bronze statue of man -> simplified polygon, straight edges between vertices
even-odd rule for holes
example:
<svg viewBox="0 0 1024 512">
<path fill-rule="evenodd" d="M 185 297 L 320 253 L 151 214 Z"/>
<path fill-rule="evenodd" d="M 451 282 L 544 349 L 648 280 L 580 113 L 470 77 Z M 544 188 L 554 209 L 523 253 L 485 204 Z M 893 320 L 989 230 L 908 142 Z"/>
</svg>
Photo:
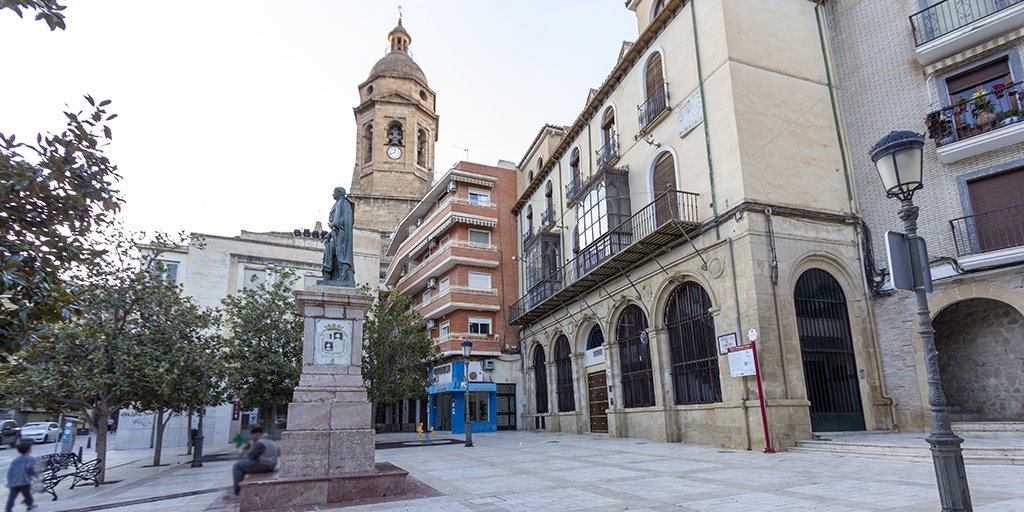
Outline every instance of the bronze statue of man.
<svg viewBox="0 0 1024 512">
<path fill-rule="evenodd" d="M 328 226 L 332 229 L 325 240 L 325 246 L 322 269 L 323 273 L 323 279 L 316 284 L 355 287 L 353 252 L 353 239 L 354 203 L 346 194 L 346 190 L 342 187 L 336 187 L 332 195 L 336 201 L 329 214 Z"/>
</svg>

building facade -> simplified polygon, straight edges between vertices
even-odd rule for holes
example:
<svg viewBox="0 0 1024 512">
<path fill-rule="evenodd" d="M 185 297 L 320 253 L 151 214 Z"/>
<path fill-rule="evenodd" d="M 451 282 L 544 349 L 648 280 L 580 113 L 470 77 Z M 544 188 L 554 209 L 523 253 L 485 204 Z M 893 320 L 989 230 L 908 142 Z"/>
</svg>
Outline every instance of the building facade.
<svg viewBox="0 0 1024 512">
<path fill-rule="evenodd" d="M 873 144 L 893 129 L 927 133 L 923 159 L 923 187 L 913 198 L 920 208 L 919 233 L 927 240 L 934 290 L 929 299 L 942 382 L 954 421 L 1024 421 L 1024 388 L 1020 382 L 1024 360 L 1024 134 L 1021 109 L 1024 98 L 1024 1 L 868 0 L 853 5 L 848 2 L 825 2 L 827 41 L 835 61 L 848 148 L 864 220 L 874 234 L 873 251 L 884 255 L 883 231 L 903 231 L 896 200 L 887 199 L 868 154 Z M 895 399 L 898 428 L 919 431 L 930 429 L 925 362 L 917 330 L 915 298 L 908 292 L 887 292 L 873 301 L 887 392 Z M 872 270 L 878 283 L 887 282 L 887 270 L 881 261 Z"/>
<path fill-rule="evenodd" d="M 464 433 L 467 387 L 470 394 L 472 420 L 476 431 L 522 428 L 517 405 L 522 389 L 517 329 L 509 325 L 506 312 L 518 296 L 516 257 L 516 224 L 509 212 L 517 198 L 517 173 L 514 164 L 502 161 L 495 167 L 460 161 L 434 185 L 399 225 L 386 255 L 392 260 L 385 281 L 400 293 L 413 297 L 413 306 L 426 320 L 426 326 L 442 357 L 430 376 L 436 381 L 429 389 L 428 421 L 436 430 Z M 467 367 L 461 346 L 464 341 L 472 342 L 472 355 Z"/>
<path fill-rule="evenodd" d="M 890 429 L 893 423 L 892 403 L 886 395 L 869 304 L 862 230 L 848 164 L 843 154 L 827 52 L 823 51 L 818 6 L 810 1 L 634 0 L 627 5 L 639 22 L 639 39 L 624 45 L 618 62 L 571 126 L 544 126 L 519 164 L 519 198 L 512 211 L 519 223 L 520 299 L 509 309 L 509 321 L 518 327 L 525 358 L 526 428 L 714 444 L 739 449 L 764 447 L 760 400 L 764 400 L 771 444 L 779 450 L 811 436 L 812 431 Z M 727 347 L 746 343 L 755 338 L 764 394 L 760 397 L 755 376 L 732 377 Z"/>
</svg>

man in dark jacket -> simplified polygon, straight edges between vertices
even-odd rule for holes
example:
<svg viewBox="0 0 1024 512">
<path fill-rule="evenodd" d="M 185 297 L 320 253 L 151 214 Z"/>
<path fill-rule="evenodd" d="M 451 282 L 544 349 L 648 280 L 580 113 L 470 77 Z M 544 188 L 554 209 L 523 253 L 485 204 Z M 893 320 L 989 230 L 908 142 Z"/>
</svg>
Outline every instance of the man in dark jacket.
<svg viewBox="0 0 1024 512">
<path fill-rule="evenodd" d="M 257 425 L 249 429 L 253 439 L 251 443 L 244 443 L 239 452 L 239 456 L 247 457 L 235 463 L 233 467 L 233 475 L 234 483 L 233 490 L 230 496 L 235 499 L 240 496 L 240 483 L 244 478 L 245 474 L 273 472 L 278 460 L 278 448 L 273 440 L 264 437 L 264 430 Z"/>
</svg>

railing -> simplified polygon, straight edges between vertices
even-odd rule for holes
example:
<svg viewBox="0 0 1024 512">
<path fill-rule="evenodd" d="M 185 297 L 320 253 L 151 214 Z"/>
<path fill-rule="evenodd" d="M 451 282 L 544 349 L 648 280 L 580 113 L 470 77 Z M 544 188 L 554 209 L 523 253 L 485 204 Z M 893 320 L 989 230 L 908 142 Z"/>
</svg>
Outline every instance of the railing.
<svg viewBox="0 0 1024 512">
<path fill-rule="evenodd" d="M 964 27 L 1019 3 L 1024 2 L 1024 0 L 946 0 L 929 7 L 910 16 L 916 47 L 922 45 L 960 28 Z"/>
<path fill-rule="evenodd" d="M 955 219 L 950 221 L 958 256 L 968 255 L 1020 246 L 1024 246 L 1024 203 L 1017 205 Z"/>
<path fill-rule="evenodd" d="M 613 135 L 611 139 L 604 144 L 597 152 L 598 157 L 597 160 L 598 168 L 602 169 L 611 165 L 619 158 L 617 137 Z"/>
<path fill-rule="evenodd" d="M 411 279 L 418 270 L 434 260 L 444 253 L 448 248 L 453 247 L 489 251 L 497 251 L 497 246 L 493 244 L 484 244 L 472 242 L 464 240 L 450 240 L 447 242 L 441 243 L 431 254 L 418 263 L 409 261 L 406 273 L 400 277 L 396 284 L 399 287 L 403 285 L 407 279 Z"/>
<path fill-rule="evenodd" d="M 1024 120 L 1021 110 L 1024 99 L 1024 83 L 1018 82 L 959 102 L 929 114 L 926 120 L 929 136 L 936 140 L 936 145 L 941 146 L 998 129 Z"/>
<path fill-rule="evenodd" d="M 640 131 L 642 133 L 668 109 L 669 101 L 668 94 L 667 83 L 662 83 L 656 88 L 648 92 L 648 96 L 645 102 L 638 106 L 638 112 Z"/>
<path fill-rule="evenodd" d="M 573 175 L 566 187 L 566 201 L 571 202 L 575 200 L 577 195 L 581 190 L 581 183 L 579 175 Z"/>
<path fill-rule="evenodd" d="M 542 228 L 546 228 L 554 224 L 554 220 L 553 222 L 554 213 L 552 209 L 546 209 L 543 213 L 541 220 L 541 224 Z"/>
<path fill-rule="evenodd" d="M 434 345 L 438 345 L 450 341 L 459 341 L 468 340 L 472 342 L 481 342 L 496 341 L 496 334 L 480 334 L 464 332 L 451 332 L 448 334 L 433 338 Z"/>
<path fill-rule="evenodd" d="M 523 236 L 523 247 L 527 247 L 526 246 L 532 238 L 534 234 L 533 228 L 534 227 L 530 226 L 526 233 Z"/>
<path fill-rule="evenodd" d="M 698 224 L 698 194 L 678 191 L 665 192 L 624 222 L 604 234 L 595 241 L 584 248 L 571 260 L 532 287 L 515 303 L 509 309 L 509 322 L 514 321 L 571 283 L 591 272 L 620 251 L 642 240 L 672 220 L 694 224 Z"/>
<path fill-rule="evenodd" d="M 429 299 L 414 305 L 415 310 L 422 311 L 428 307 L 441 300 L 449 297 L 451 293 L 471 294 L 485 296 L 497 296 L 497 289 L 493 288 L 485 289 L 472 288 L 463 286 L 450 286 L 446 289 L 437 291 L 436 295 L 432 295 Z"/>
</svg>

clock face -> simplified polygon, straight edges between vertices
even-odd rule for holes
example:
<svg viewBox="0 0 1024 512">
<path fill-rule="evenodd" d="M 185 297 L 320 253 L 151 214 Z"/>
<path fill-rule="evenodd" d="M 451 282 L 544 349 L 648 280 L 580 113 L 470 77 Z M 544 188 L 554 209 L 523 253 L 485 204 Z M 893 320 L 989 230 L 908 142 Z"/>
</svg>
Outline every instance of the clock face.
<svg viewBox="0 0 1024 512">
<path fill-rule="evenodd" d="M 397 159 L 401 157 L 402 153 L 401 147 L 393 146 L 387 150 L 387 155 L 392 159 Z"/>
</svg>

